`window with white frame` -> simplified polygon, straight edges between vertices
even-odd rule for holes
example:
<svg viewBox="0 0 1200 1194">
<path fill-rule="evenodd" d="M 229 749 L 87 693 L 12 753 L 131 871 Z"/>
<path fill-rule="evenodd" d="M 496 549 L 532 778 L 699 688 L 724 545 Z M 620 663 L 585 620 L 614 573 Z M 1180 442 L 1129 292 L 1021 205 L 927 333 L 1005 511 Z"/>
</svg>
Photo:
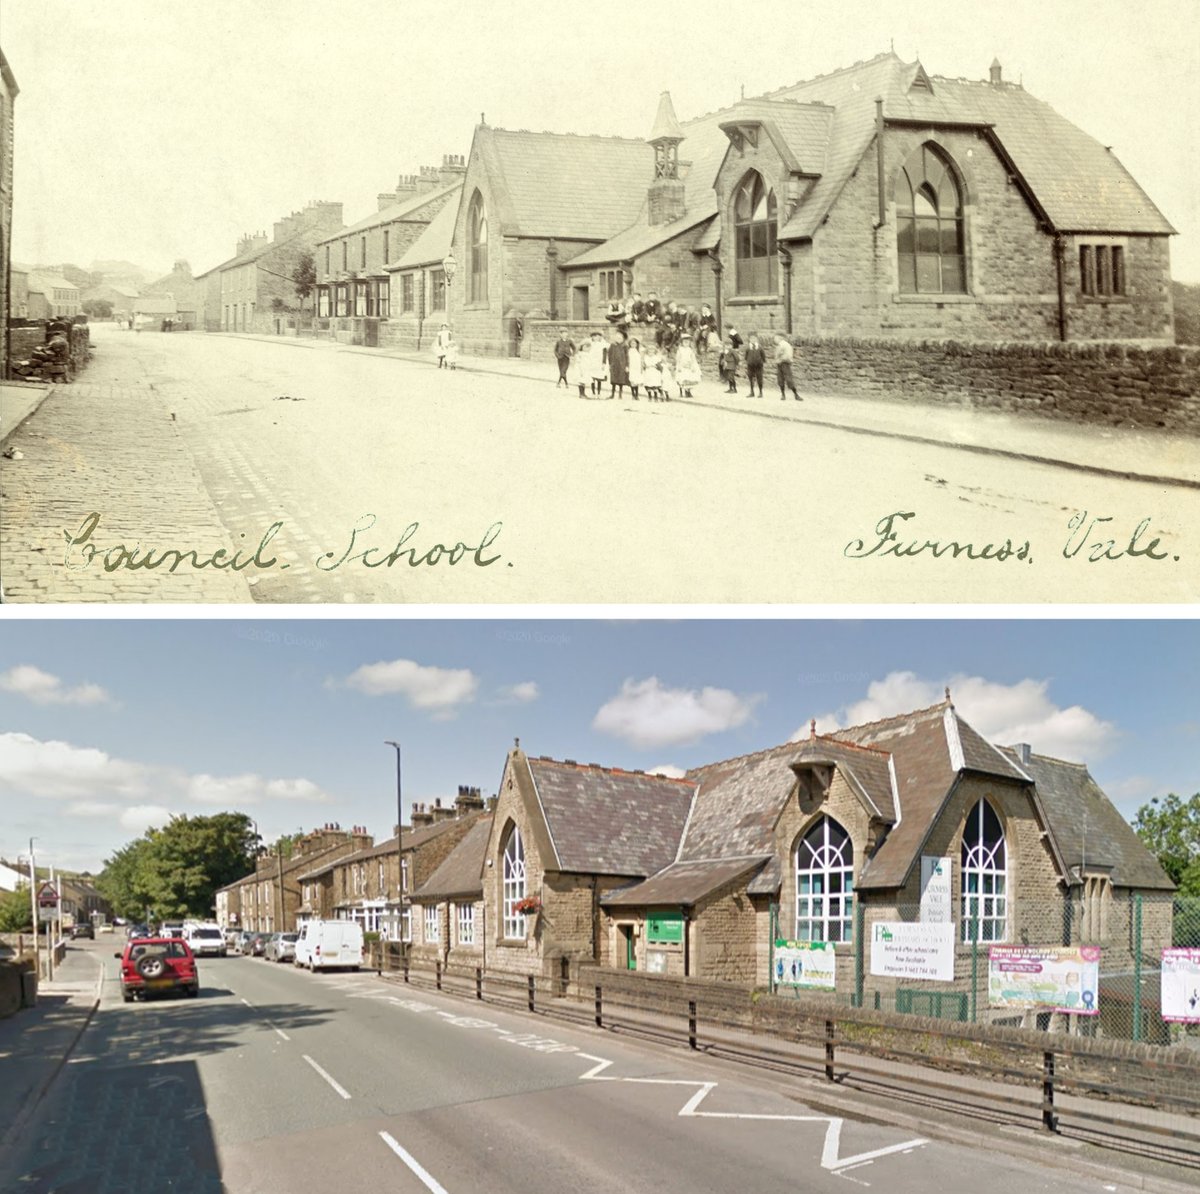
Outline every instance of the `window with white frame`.
<svg viewBox="0 0 1200 1194">
<path fill-rule="evenodd" d="M 403 857 L 401 861 L 401 890 L 407 893 L 409 886 L 409 858 Z"/>
<path fill-rule="evenodd" d="M 961 854 L 962 910 L 962 939 L 995 942 L 1007 940 L 1007 892 L 1006 847 L 1003 830 L 997 814 L 986 799 L 980 799 L 968 814 L 963 832 Z"/>
<path fill-rule="evenodd" d="M 385 869 L 385 865 L 382 859 L 378 862 L 378 890 L 380 895 L 386 895 Z"/>
<path fill-rule="evenodd" d="M 457 924 L 458 944 L 462 946 L 470 946 L 474 944 L 475 907 L 470 903 L 457 904 Z"/>
<path fill-rule="evenodd" d="M 426 943 L 435 943 L 440 941 L 439 905 L 428 905 L 425 909 L 425 928 L 424 939 Z"/>
<path fill-rule="evenodd" d="M 503 853 L 502 884 L 503 936 L 507 939 L 524 940 L 526 936 L 527 920 L 515 906 L 526 897 L 526 864 L 522 838 L 519 829 L 512 825 Z"/>
<path fill-rule="evenodd" d="M 853 845 L 845 829 L 828 815 L 823 815 L 809 830 L 799 842 L 796 853 L 796 940 L 816 942 L 850 942 L 853 935 Z"/>
<path fill-rule="evenodd" d="M 406 907 L 403 912 L 402 923 L 402 940 L 407 943 L 411 943 L 412 939 L 412 911 L 411 907 Z"/>
</svg>

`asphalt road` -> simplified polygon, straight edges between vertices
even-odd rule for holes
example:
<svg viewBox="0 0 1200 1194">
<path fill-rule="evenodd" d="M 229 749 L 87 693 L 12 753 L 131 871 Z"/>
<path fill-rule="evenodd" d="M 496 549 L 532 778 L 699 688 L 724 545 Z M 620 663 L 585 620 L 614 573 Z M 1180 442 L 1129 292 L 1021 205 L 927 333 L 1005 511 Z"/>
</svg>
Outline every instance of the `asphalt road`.
<svg viewBox="0 0 1200 1194">
<path fill-rule="evenodd" d="M 255 600 L 270 602 L 989 602 L 1194 601 L 1200 593 L 1200 491 L 1112 477 L 707 407 L 702 400 L 733 402 L 769 415 L 785 407 L 776 398 L 728 400 L 711 380 L 696 393 L 702 404 L 583 401 L 546 383 L 333 349 L 217 336 L 130 335 L 102 326 L 95 329 L 104 378 L 151 385 L 174 417 L 232 542 L 249 549 L 279 524 L 250 576 Z M 902 416 L 913 435 L 931 435 L 930 415 L 915 407 Z M 871 551 L 890 527 L 913 555 Z M 1097 431 L 1097 460 L 1118 470 L 1126 464 Z M 945 547 L 951 541 L 994 556 L 1010 542 L 1008 558 L 970 558 Z M 159 543 L 169 519 L 147 528 L 143 546 L 181 546 Z M 811 394 L 803 413 L 832 412 L 834 402 Z M 963 424 L 987 425 L 963 411 Z"/>
<path fill-rule="evenodd" d="M 938 1189 L 1072 1193 L 1120 1188 L 1000 1155 L 927 1140 L 886 1122 L 836 1118 L 807 1108 L 792 1085 L 732 1065 L 661 1049 L 555 1021 L 403 987 L 368 973 L 313 975 L 282 965 L 237 956 L 202 961 L 202 997 L 122 1004 L 111 959 L 101 1007 L 0 1178 L 0 1188 L 43 1194 L 174 1190 L 255 1194 L 380 1189 L 400 1192 L 527 1194 L 716 1191 L 838 1190 L 846 1182 L 904 1193 Z M 73 946 L 105 954 L 113 947 L 107 940 Z"/>
</svg>

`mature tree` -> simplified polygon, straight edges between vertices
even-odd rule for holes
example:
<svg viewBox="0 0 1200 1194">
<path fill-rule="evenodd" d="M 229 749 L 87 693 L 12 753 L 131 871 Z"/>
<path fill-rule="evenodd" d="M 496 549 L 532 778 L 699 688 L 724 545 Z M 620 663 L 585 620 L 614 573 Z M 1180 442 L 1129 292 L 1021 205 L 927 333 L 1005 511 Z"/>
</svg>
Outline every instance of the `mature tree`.
<svg viewBox="0 0 1200 1194">
<path fill-rule="evenodd" d="M 99 320 L 106 320 L 111 318 L 113 314 L 113 306 L 109 300 L 95 298 L 86 300 L 81 304 L 83 311 L 91 318 Z"/>
<path fill-rule="evenodd" d="M 1186 801 L 1172 792 L 1161 800 L 1156 797 L 1139 809 L 1133 821 L 1133 827 L 1179 889 L 1179 895 L 1200 896 L 1200 792 Z"/>
<path fill-rule="evenodd" d="M 267 847 L 267 852 L 272 855 L 280 855 L 285 859 L 289 859 L 293 856 L 296 847 L 304 835 L 302 831 L 294 833 L 282 835 Z"/>
<path fill-rule="evenodd" d="M 316 282 L 316 272 L 314 258 L 312 252 L 306 251 L 301 256 L 292 273 L 292 279 L 296 293 L 300 301 L 300 308 L 303 312 L 305 301 L 315 288 Z"/>
<path fill-rule="evenodd" d="M 148 829 L 144 837 L 128 844 L 110 858 L 96 884 L 112 903 L 117 915 L 139 916 L 148 908 L 155 917 L 210 916 L 218 889 L 252 871 L 260 840 L 249 817 L 240 813 L 221 813 L 209 816 L 175 816 L 165 827 Z"/>
</svg>

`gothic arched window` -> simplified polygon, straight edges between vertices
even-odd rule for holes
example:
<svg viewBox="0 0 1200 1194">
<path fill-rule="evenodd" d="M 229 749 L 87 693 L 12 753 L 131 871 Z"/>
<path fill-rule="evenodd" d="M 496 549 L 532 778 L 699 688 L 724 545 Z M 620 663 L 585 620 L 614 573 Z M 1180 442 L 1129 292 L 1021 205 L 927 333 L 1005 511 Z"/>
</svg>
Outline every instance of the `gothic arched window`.
<svg viewBox="0 0 1200 1194">
<path fill-rule="evenodd" d="M 848 834 L 838 822 L 825 815 L 814 824 L 800 841 L 796 850 L 796 939 L 801 941 L 828 942 L 850 942 L 853 935 L 853 847 Z"/>
<path fill-rule="evenodd" d="M 525 939 L 527 918 L 515 909 L 516 904 L 526 897 L 526 874 L 525 855 L 520 830 L 513 824 L 503 851 L 502 883 L 503 936 L 508 939 Z"/>
<path fill-rule="evenodd" d="M 895 192 L 900 293 L 966 293 L 963 209 L 961 189 L 948 160 L 938 148 L 926 142 L 909 156 L 897 179 Z"/>
<path fill-rule="evenodd" d="M 776 247 L 777 205 L 773 191 L 768 190 L 761 176 L 754 170 L 745 176 L 735 194 L 733 208 L 735 239 L 735 290 L 738 295 L 772 295 L 778 292 Z"/>
<path fill-rule="evenodd" d="M 962 908 L 961 912 L 963 941 L 992 941 L 999 942 L 1006 940 L 1007 912 L 1007 878 L 1005 837 L 998 816 L 986 800 L 980 799 L 967 816 L 963 833 L 961 854 Z M 977 937 L 973 932 L 973 922 L 978 922 Z"/>
<path fill-rule="evenodd" d="M 468 214 L 468 242 L 470 247 L 469 264 L 470 276 L 468 301 L 474 303 L 485 303 L 488 299 L 488 230 L 486 212 L 482 195 L 477 190 L 472 199 Z"/>
</svg>

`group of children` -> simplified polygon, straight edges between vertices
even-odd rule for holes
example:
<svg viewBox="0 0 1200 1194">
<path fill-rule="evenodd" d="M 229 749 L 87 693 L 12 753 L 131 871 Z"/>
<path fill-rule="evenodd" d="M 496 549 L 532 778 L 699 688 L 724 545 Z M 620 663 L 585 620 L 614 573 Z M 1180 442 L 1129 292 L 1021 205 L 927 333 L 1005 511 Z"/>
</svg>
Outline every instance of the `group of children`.
<svg viewBox="0 0 1200 1194">
<path fill-rule="evenodd" d="M 679 345 L 673 356 L 664 353 L 657 344 L 645 344 L 618 331 L 606 342 L 598 331 L 577 347 L 569 338 L 566 329 L 562 329 L 554 350 L 559 367 L 558 386 L 577 387 L 580 398 L 594 397 L 623 398 L 626 385 L 633 400 L 640 400 L 643 390 L 648 401 L 669 401 L 676 386 L 681 397 L 692 397 L 692 388 L 702 379 L 694 347 L 687 340 Z M 606 397 L 602 391 L 607 387 L 610 392 Z"/>
</svg>

